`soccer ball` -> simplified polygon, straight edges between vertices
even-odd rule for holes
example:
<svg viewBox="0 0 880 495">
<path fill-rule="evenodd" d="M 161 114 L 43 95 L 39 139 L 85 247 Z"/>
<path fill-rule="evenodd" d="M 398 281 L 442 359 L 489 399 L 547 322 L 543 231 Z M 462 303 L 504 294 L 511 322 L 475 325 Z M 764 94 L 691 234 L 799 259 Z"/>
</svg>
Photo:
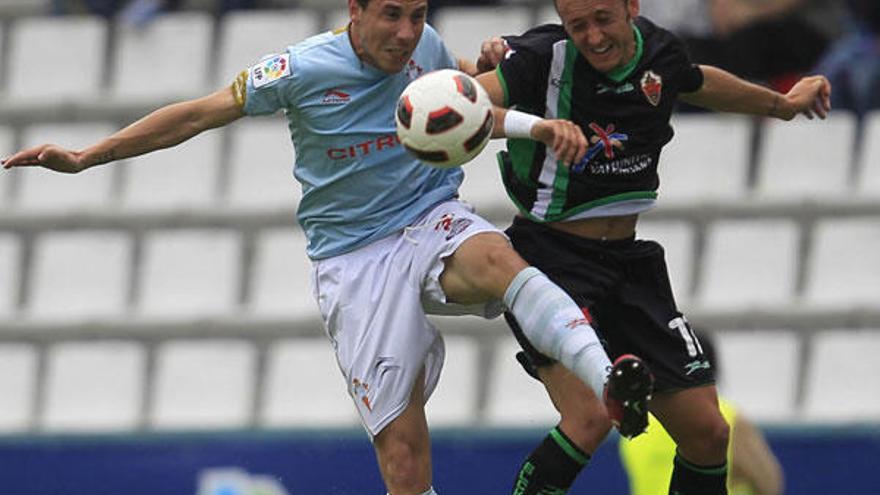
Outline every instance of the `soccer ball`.
<svg viewBox="0 0 880 495">
<path fill-rule="evenodd" d="M 409 84 L 399 98 L 396 113 L 397 135 L 405 148 L 423 162 L 438 168 L 448 168 L 462 165 L 480 153 L 490 138 L 494 123 L 491 101 L 484 88 L 471 76 L 457 70 L 445 69 L 428 73 Z"/>
</svg>

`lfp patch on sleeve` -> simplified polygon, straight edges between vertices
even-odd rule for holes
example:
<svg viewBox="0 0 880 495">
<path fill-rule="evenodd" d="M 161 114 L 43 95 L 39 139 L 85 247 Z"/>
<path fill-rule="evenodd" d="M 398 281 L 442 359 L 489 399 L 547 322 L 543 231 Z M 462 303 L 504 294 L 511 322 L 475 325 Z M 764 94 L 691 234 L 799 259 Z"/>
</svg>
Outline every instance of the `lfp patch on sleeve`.
<svg viewBox="0 0 880 495">
<path fill-rule="evenodd" d="M 267 57 L 251 68 L 250 71 L 254 89 L 258 89 L 274 81 L 292 74 L 289 58 L 289 54 L 279 54 Z"/>
</svg>

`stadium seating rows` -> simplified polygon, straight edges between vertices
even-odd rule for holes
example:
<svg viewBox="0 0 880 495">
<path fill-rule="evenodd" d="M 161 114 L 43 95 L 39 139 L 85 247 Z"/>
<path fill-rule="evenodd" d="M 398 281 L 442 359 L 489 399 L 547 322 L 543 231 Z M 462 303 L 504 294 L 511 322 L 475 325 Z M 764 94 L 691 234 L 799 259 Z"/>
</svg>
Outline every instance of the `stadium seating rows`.
<svg viewBox="0 0 880 495">
<path fill-rule="evenodd" d="M 246 120 L 201 136 L 179 147 L 71 177 L 33 169 L 0 173 L 0 396 L 0 432 L 327 426 L 352 426 L 357 422 L 329 346 L 318 330 L 302 233 L 292 223 L 301 188 L 291 178 L 294 155 L 282 118 Z M 639 225 L 639 237 L 659 239 L 665 246 L 676 295 L 689 314 L 729 316 L 730 328 L 717 328 L 725 371 L 721 388 L 756 419 L 767 421 L 863 421 L 880 415 L 880 382 L 867 361 L 850 358 L 880 351 L 880 325 L 852 323 L 852 314 L 877 312 L 880 282 L 880 113 L 866 119 L 860 140 L 856 120 L 837 113 L 828 122 L 787 124 L 713 115 L 677 115 L 676 136 L 661 160 L 661 207 Z M 7 60 L 1 60 L 0 110 L 26 117 L 0 126 L 0 154 L 47 140 L 78 148 L 118 128 L 130 111 L 212 91 L 261 56 L 314 32 L 323 18 L 325 27 L 343 25 L 346 13 L 296 11 L 232 13 L 218 22 L 201 13 L 168 14 L 141 30 L 87 18 L 23 18 L 4 24 Z M 453 333 L 447 339 L 448 365 L 428 412 L 435 425 L 547 426 L 555 415 L 541 388 L 521 372 L 512 357 L 516 347 L 501 324 L 442 319 L 437 324 Z M 520 31 L 535 19 L 553 19 L 553 10 L 446 10 L 435 21 L 457 54 L 473 57 L 483 34 Z M 494 155 L 504 143 L 496 142 L 468 166 L 461 196 L 503 226 L 514 212 L 501 187 Z M 65 113 L 36 110 L 77 106 L 105 109 L 101 117 L 74 122 Z M 781 314 L 780 326 L 739 324 L 731 314 Z M 293 329 L 290 336 L 264 335 L 249 325 L 270 320 Z M 804 329 L 783 324 L 802 312 L 817 313 L 824 323 Z M 126 334 L 131 323 L 147 325 L 147 330 Z M 64 77 L 45 77 L 47 65 Z"/>
</svg>

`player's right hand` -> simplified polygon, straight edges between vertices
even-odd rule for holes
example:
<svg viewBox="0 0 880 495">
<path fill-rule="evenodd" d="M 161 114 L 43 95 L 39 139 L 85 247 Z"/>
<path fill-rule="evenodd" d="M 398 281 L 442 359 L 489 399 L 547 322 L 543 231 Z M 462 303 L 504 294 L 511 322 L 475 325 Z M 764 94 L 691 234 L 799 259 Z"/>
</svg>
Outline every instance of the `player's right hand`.
<svg viewBox="0 0 880 495">
<path fill-rule="evenodd" d="M 535 124 L 531 132 L 533 139 L 543 142 L 548 148 L 552 149 L 556 157 L 567 165 L 580 162 L 586 153 L 588 147 L 587 140 L 580 127 L 570 121 L 561 119 L 543 119 Z"/>
<path fill-rule="evenodd" d="M 794 85 L 788 93 L 783 96 L 783 103 L 776 112 L 778 117 L 789 121 L 799 114 L 805 115 L 808 119 L 812 119 L 816 116 L 824 120 L 831 109 L 831 84 L 825 76 L 817 75 L 803 78 Z"/>
<path fill-rule="evenodd" d="M 501 37 L 492 37 L 482 43 L 479 57 L 476 63 L 478 73 L 488 72 L 492 70 L 503 60 L 505 55 L 509 48 L 506 42 Z"/>
<path fill-rule="evenodd" d="M 48 144 L 44 144 L 21 151 L 5 159 L 1 162 L 4 169 L 10 169 L 16 167 L 38 166 L 55 171 L 63 173 L 76 173 L 81 171 L 85 168 L 82 163 L 82 153 L 71 151 L 56 145 Z"/>
</svg>

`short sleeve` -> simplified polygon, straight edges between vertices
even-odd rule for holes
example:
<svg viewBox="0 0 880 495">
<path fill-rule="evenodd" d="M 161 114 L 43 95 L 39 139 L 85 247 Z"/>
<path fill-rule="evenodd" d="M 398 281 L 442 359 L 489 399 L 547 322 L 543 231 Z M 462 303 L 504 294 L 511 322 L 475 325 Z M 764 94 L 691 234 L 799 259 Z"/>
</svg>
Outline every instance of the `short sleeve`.
<svg viewBox="0 0 880 495">
<path fill-rule="evenodd" d="M 679 92 L 690 93 L 698 90 L 702 87 L 704 80 L 704 76 L 700 67 L 692 61 L 684 43 L 675 36 L 673 44 L 675 56 L 676 71 L 674 80 Z"/>
<path fill-rule="evenodd" d="M 290 53 L 285 53 L 266 55 L 258 63 L 246 70 L 241 72 L 233 83 L 233 92 L 245 115 L 265 115 L 272 114 L 291 105 L 290 96 L 293 92 L 292 87 L 294 83 L 294 65 Z"/>
<path fill-rule="evenodd" d="M 505 106 L 510 107 L 516 106 L 532 108 L 536 105 L 543 106 L 542 88 L 546 88 L 546 80 L 552 55 L 553 42 L 561 37 L 561 26 L 553 25 L 544 25 L 533 29 L 520 36 L 504 36 L 508 49 L 505 57 L 496 69 L 496 71 L 504 91 Z"/>
</svg>

